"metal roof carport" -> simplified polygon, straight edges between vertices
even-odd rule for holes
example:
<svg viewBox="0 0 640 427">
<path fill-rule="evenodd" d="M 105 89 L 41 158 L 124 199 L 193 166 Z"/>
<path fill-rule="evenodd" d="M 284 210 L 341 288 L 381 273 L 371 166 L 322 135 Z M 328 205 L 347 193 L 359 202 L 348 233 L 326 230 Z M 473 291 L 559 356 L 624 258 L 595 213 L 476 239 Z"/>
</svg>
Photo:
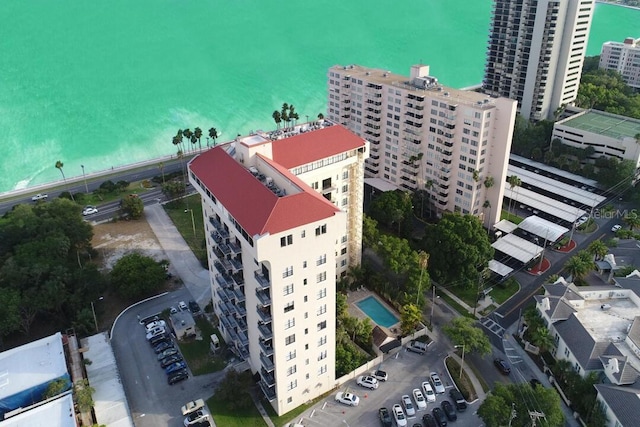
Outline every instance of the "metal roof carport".
<svg viewBox="0 0 640 427">
<path fill-rule="evenodd" d="M 503 264 L 496 260 L 490 260 L 488 264 L 489 269 L 494 272 L 503 277 L 504 277 L 513 272 L 513 269 L 504 264 Z"/>
<path fill-rule="evenodd" d="M 591 179 L 587 178 L 553 167 L 513 154 L 510 154 L 509 158 L 513 160 L 527 165 L 540 170 L 543 170 L 552 174 L 566 178 L 580 184 L 589 186 L 597 188 L 599 184 L 596 180 Z"/>
<path fill-rule="evenodd" d="M 572 223 L 582 216 L 588 214 L 584 210 L 574 207 L 521 187 L 515 187 L 513 189 L 506 187 L 504 196 L 521 203 L 560 219 Z"/>
<path fill-rule="evenodd" d="M 517 229 L 518 225 L 505 219 L 503 219 L 494 225 L 494 228 L 507 234 L 511 233 Z"/>
<path fill-rule="evenodd" d="M 507 234 L 507 235 L 499 239 L 491 245 L 493 248 L 525 264 L 536 258 L 543 250 L 543 248 L 522 238 L 519 237 L 512 234 Z"/>
<path fill-rule="evenodd" d="M 572 200 L 585 206 L 594 207 L 600 204 L 607 199 L 603 196 L 599 195 L 548 177 L 543 175 L 538 174 L 533 171 L 521 168 L 513 165 L 508 165 L 508 176 L 516 175 L 525 183 L 532 185 L 557 195 L 565 199 Z"/>
<path fill-rule="evenodd" d="M 556 241 L 571 230 L 534 215 L 526 218 L 518 225 L 518 228 L 545 239 L 550 242 L 554 242 Z"/>
</svg>

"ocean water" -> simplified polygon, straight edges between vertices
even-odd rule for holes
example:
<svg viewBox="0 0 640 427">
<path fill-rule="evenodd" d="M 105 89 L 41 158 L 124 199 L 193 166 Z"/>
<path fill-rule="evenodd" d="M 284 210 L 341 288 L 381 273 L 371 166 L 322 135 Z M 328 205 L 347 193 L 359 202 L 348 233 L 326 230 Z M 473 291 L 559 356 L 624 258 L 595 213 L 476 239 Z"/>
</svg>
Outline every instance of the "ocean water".
<svg viewBox="0 0 640 427">
<path fill-rule="evenodd" d="M 61 159 L 67 177 L 82 176 L 81 164 L 88 173 L 176 152 L 170 140 L 178 128 L 202 128 L 206 137 L 209 127 L 216 127 L 223 141 L 253 130 L 275 127 L 270 114 L 285 102 L 295 105 L 301 120 L 326 110 L 326 72 L 331 65 L 357 63 L 407 75 L 411 65 L 420 62 L 431 65 L 431 74 L 452 88 L 478 84 L 482 79 L 491 7 L 491 0 L 400 0 L 393 2 L 377 0 L 316 0 L 312 2 L 241 0 L 115 0 L 101 2 L 81 0 L 1 0 L 0 5 L 0 117 L 0 193 L 62 178 L 54 163 Z M 601 43 L 630 36 L 639 37 L 640 10 L 597 4 L 587 54 L 599 54 Z"/>
</svg>

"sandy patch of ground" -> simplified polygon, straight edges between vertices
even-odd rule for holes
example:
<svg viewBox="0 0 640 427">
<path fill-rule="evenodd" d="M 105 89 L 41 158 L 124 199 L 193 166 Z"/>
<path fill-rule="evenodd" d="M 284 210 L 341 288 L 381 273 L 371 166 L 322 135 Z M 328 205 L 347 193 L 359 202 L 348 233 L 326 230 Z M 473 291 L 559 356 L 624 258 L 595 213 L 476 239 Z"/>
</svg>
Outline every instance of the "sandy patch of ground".
<svg viewBox="0 0 640 427">
<path fill-rule="evenodd" d="M 100 254 L 100 264 L 102 269 L 110 270 L 118 259 L 127 254 L 133 252 L 138 252 L 144 255 L 149 256 L 157 260 L 166 259 L 164 252 L 150 226 L 143 218 L 139 220 L 111 222 L 95 225 L 93 226 L 94 236 L 91 243 L 93 247 Z"/>
</svg>

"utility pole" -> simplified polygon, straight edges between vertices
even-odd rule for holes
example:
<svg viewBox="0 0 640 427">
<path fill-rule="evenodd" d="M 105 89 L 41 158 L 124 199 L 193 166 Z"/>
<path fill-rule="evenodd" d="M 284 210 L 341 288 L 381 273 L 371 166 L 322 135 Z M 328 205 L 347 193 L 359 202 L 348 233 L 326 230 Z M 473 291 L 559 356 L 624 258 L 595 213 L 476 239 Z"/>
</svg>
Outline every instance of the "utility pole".
<svg viewBox="0 0 640 427">
<path fill-rule="evenodd" d="M 511 427 L 512 420 L 515 419 L 517 414 L 514 408 L 514 403 L 512 403 L 512 407 L 509 422 L 508 427 Z"/>
<path fill-rule="evenodd" d="M 432 301 L 430 317 L 430 325 L 433 329 L 433 319 L 435 300 L 435 296 L 436 292 L 435 285 L 432 281 Z"/>
<path fill-rule="evenodd" d="M 535 411 L 529 411 L 529 415 L 531 419 L 532 423 L 532 427 L 535 427 L 538 419 L 543 418 L 545 418 L 545 414 L 541 412 Z"/>
<path fill-rule="evenodd" d="M 421 271 L 418 289 L 416 300 L 416 306 L 419 306 L 419 301 L 421 288 L 422 284 L 423 274 L 427 266 L 429 258 L 429 254 L 423 251 L 420 251 L 418 255 L 419 255 L 419 261 L 421 269 Z"/>
</svg>

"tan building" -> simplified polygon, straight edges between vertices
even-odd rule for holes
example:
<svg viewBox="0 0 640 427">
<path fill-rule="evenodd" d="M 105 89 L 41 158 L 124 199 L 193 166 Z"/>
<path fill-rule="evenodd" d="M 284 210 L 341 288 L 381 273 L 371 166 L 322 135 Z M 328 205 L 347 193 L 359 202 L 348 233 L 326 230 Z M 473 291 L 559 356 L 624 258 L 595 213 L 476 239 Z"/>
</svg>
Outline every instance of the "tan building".
<svg viewBox="0 0 640 427">
<path fill-rule="evenodd" d="M 494 0 L 483 87 L 485 93 L 494 96 L 502 96 L 517 100 L 520 114 L 530 120 L 553 119 L 556 111 L 560 106 L 572 103 L 576 99 L 594 7 L 594 0 Z"/>
<path fill-rule="evenodd" d="M 206 230 L 214 309 L 220 320 L 220 331 L 232 351 L 248 362 L 253 373 L 260 375 L 260 387 L 279 415 L 331 390 L 335 383 L 335 302 L 337 278 L 345 274 L 348 266 L 360 264 L 361 250 L 364 161 L 368 153 L 368 142 L 340 126 L 325 122 L 304 125 L 282 131 L 254 134 L 214 148 L 193 159 L 189 165 L 190 181 L 201 195 Z"/>
<path fill-rule="evenodd" d="M 603 44 L 600 57 L 599 64 L 599 69 L 614 70 L 621 74 L 623 79 L 630 86 L 640 90 L 640 38 L 636 39 L 630 37 L 625 39 L 623 43 L 610 41 Z"/>
<path fill-rule="evenodd" d="M 342 124 L 370 142 L 371 152 L 365 168 L 366 177 L 380 178 L 402 190 L 412 191 L 425 188 L 428 192 L 432 203 L 440 211 L 468 213 L 481 217 L 486 227 L 496 222 L 501 209 L 517 102 L 504 98 L 492 98 L 476 92 L 459 90 L 441 86 L 435 77 L 429 75 L 429 66 L 413 65 L 409 78 L 382 70 L 353 65 L 331 67 L 328 72 L 328 118 Z"/>
</svg>

